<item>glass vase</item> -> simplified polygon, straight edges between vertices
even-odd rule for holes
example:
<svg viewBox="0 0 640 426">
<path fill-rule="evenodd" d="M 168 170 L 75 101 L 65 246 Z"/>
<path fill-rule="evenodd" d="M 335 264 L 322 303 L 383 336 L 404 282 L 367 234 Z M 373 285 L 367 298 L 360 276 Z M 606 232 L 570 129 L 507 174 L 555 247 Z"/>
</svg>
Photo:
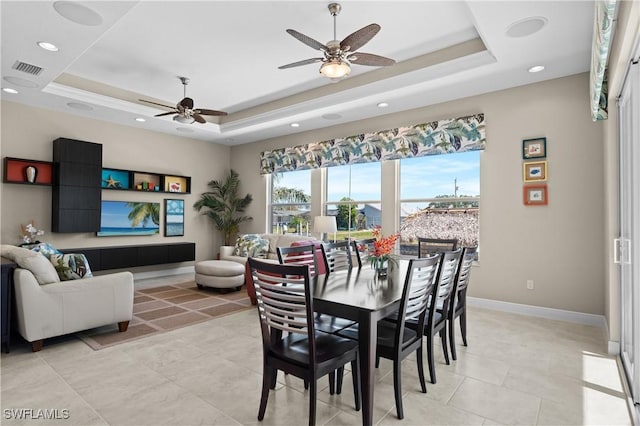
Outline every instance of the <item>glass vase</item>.
<svg viewBox="0 0 640 426">
<path fill-rule="evenodd" d="M 384 258 L 377 258 L 374 262 L 374 269 L 378 278 L 386 278 L 388 275 L 388 259 Z"/>
</svg>

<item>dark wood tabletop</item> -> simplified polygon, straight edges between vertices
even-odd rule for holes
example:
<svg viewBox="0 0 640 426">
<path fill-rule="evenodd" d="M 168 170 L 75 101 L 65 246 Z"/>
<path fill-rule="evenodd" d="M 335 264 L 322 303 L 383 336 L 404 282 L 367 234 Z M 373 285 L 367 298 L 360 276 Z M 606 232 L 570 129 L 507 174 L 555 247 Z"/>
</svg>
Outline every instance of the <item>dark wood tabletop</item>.
<svg viewBox="0 0 640 426">
<path fill-rule="evenodd" d="M 375 272 L 369 265 L 365 265 L 360 269 L 354 268 L 349 272 L 341 272 L 328 275 L 318 275 L 314 280 L 314 311 L 349 319 L 359 323 L 359 349 L 361 369 L 362 409 L 363 425 L 373 425 L 373 410 L 375 375 L 375 360 L 377 337 L 377 322 L 397 310 L 399 306 L 408 264 L 408 260 L 399 260 L 396 265 L 391 265 L 387 279 L 378 278 Z"/>
</svg>

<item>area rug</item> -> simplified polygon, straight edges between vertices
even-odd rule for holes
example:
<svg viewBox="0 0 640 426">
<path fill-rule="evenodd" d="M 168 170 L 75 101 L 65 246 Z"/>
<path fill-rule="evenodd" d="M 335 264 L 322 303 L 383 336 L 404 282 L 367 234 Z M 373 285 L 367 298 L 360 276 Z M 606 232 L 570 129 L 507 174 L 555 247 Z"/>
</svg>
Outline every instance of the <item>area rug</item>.
<svg viewBox="0 0 640 426">
<path fill-rule="evenodd" d="M 219 290 L 210 288 L 199 289 L 194 281 L 137 290 L 134 293 L 133 318 L 126 332 L 120 333 L 116 324 L 98 328 L 79 333 L 78 337 L 95 350 L 99 350 L 119 344 L 139 339 L 160 333 L 180 328 L 222 316 L 253 308 L 244 286 L 238 291 L 224 293 Z"/>
</svg>

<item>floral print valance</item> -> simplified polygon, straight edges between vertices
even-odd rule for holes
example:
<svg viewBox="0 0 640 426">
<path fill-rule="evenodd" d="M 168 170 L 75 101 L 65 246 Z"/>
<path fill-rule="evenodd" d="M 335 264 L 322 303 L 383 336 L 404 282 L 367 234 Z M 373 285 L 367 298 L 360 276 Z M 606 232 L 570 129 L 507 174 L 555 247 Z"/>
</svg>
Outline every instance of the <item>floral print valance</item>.
<svg viewBox="0 0 640 426">
<path fill-rule="evenodd" d="M 479 150 L 485 149 L 485 122 L 484 113 L 459 118 L 435 121 L 416 125 L 334 139 L 310 144 L 261 152 L 261 173 L 266 174 L 379 161 Z"/>
<path fill-rule="evenodd" d="M 607 82 L 607 67 L 611 38 L 612 29 L 616 5 L 616 0 L 598 0 L 595 4 L 595 9 L 594 28 L 591 59 L 590 84 L 591 113 L 593 121 L 608 119 L 607 99 L 608 97 Z"/>
</svg>

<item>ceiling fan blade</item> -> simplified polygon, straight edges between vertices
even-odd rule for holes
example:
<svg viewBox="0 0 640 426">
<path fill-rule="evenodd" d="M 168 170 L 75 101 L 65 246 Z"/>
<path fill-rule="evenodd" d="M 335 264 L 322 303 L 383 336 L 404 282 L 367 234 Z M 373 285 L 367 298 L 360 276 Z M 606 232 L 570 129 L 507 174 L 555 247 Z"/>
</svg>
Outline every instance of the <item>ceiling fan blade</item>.
<svg viewBox="0 0 640 426">
<path fill-rule="evenodd" d="M 321 43 L 295 30 L 291 29 L 287 29 L 286 32 L 303 43 L 314 49 L 322 51 L 328 50 L 328 47 Z"/>
<path fill-rule="evenodd" d="M 281 66 L 278 67 L 278 69 L 284 69 L 305 65 L 320 62 L 324 59 L 322 58 L 310 58 L 312 59 L 308 59 L 296 62 Z"/>
<path fill-rule="evenodd" d="M 173 112 L 168 112 L 155 115 L 153 116 L 155 117 L 159 117 L 163 116 L 172 115 L 176 114 L 176 111 L 171 111 Z"/>
<path fill-rule="evenodd" d="M 170 106 L 154 102 L 142 99 L 139 99 L 139 101 L 147 103 L 156 105 L 165 107 L 166 108 L 175 109 L 175 107 L 174 106 Z"/>
<path fill-rule="evenodd" d="M 223 111 L 212 110 L 208 109 L 201 109 L 199 108 L 194 110 L 194 114 L 204 115 L 213 116 L 224 116 L 228 115 L 228 113 Z"/>
<path fill-rule="evenodd" d="M 395 64 L 396 62 L 395 60 L 385 57 L 373 54 L 365 53 L 355 53 L 347 57 L 348 61 L 354 64 L 370 66 L 389 66 Z"/>
<path fill-rule="evenodd" d="M 188 97 L 183 98 L 178 105 L 181 106 L 186 109 L 193 109 L 194 105 L 194 100 Z M 179 106 L 178 109 L 180 109 Z"/>
<path fill-rule="evenodd" d="M 196 113 L 193 113 L 192 116 L 193 119 L 198 122 L 203 124 L 206 123 L 206 120 L 200 115 Z"/>
<path fill-rule="evenodd" d="M 350 52 L 354 52 L 363 46 L 373 38 L 381 29 L 380 25 L 373 23 L 358 30 L 344 38 L 340 44 L 341 50 L 347 50 L 347 46 Z"/>
</svg>

